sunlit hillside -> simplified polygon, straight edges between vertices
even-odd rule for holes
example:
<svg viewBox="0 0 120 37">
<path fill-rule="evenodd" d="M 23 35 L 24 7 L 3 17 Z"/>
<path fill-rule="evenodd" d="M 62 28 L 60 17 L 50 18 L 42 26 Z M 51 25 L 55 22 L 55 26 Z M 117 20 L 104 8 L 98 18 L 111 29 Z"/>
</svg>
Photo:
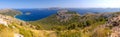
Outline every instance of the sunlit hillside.
<svg viewBox="0 0 120 37">
<path fill-rule="evenodd" d="M 119 24 L 120 16 L 120 12 L 106 13 L 102 13 L 98 14 L 90 13 L 82 15 L 79 14 L 73 11 L 63 10 L 58 11 L 57 13 L 43 19 L 36 21 L 27 22 L 17 19 L 14 17 L 12 16 L 18 15 L 18 12 L 20 11 L 6 9 L 8 10 L 6 11 L 7 10 L 3 10 L 7 12 L 4 12 L 1 10 L 0 11 L 1 12 L 0 17 L 0 37 L 108 37 L 113 36 L 111 37 L 118 36 L 119 36 L 119 28 L 120 24 L 119 26 L 120 22 Z M 6 15 L 9 13 L 11 15 Z M 12 14 L 13 13 L 15 14 Z"/>
</svg>

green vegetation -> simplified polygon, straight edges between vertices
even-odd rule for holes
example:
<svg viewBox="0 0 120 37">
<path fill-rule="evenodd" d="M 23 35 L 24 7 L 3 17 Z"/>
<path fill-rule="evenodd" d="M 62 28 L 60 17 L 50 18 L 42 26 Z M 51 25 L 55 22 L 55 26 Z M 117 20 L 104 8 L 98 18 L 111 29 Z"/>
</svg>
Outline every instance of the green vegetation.
<svg viewBox="0 0 120 37">
<path fill-rule="evenodd" d="M 32 34 L 30 30 L 20 29 L 20 34 L 24 35 L 24 37 L 32 37 Z"/>
<path fill-rule="evenodd" d="M 45 18 L 41 20 L 30 22 L 32 24 L 37 26 L 38 25 L 44 28 L 45 29 L 49 30 L 53 29 L 51 30 L 70 30 L 78 28 L 84 28 L 88 26 L 93 26 L 91 25 L 101 22 L 105 22 L 97 25 L 99 25 L 104 24 L 106 21 L 108 19 L 100 15 L 91 14 L 81 15 L 76 14 L 78 13 L 73 12 L 69 12 L 66 14 L 75 14 L 71 16 L 69 20 L 68 18 L 67 21 L 65 21 L 61 22 L 61 19 L 57 19 L 56 15 L 57 16 L 56 14 L 55 14 L 46 18 Z M 50 29 L 48 29 L 48 28 L 49 28 Z"/>
<path fill-rule="evenodd" d="M 22 23 L 22 22 L 15 20 L 11 23 L 10 23 L 8 27 L 4 26 L 1 24 L 0 25 L 0 37 L 13 37 L 14 35 L 14 33 L 18 33 L 24 36 L 25 37 L 106 37 L 110 35 L 110 34 L 107 33 L 111 33 L 111 27 L 112 27 L 114 26 L 106 27 L 101 27 L 99 26 L 104 26 L 104 25 L 107 21 L 108 20 L 113 17 L 119 15 L 120 13 L 120 12 L 112 13 L 108 14 L 104 13 L 100 14 L 89 14 L 79 15 L 78 13 L 69 11 L 69 12 L 64 13 L 63 16 L 58 14 L 54 14 L 50 16 L 43 19 L 37 21 L 25 22 Z M 13 17 L 14 16 L 17 14 L 19 13 L 15 13 L 15 15 L 13 11 L 12 13 L 14 14 L 8 13 L 9 11 L 6 13 L 6 12 L 4 13 L 0 13 L 1 14 L 11 16 Z M 109 16 L 110 18 L 108 18 Z"/>
<path fill-rule="evenodd" d="M 108 37 L 110 35 L 108 33 L 112 32 L 109 30 L 111 29 L 105 28 L 99 28 L 99 30 L 97 30 L 97 31 L 93 33 L 92 37 Z"/>
<path fill-rule="evenodd" d="M 51 30 L 56 31 L 57 35 L 57 37 L 105 37 L 109 35 L 106 33 L 110 33 L 110 29 L 108 28 L 109 29 L 104 28 L 106 29 L 103 28 L 99 29 L 96 28 L 106 23 L 108 19 L 107 17 L 106 19 L 106 16 L 102 14 L 92 14 L 78 15 L 78 13 L 74 12 L 68 12 L 65 14 L 74 14 L 71 16 L 67 18 L 71 18 L 66 20 L 68 21 L 63 21 L 61 22 L 62 19 L 57 19 L 58 15 L 56 14 L 50 16 L 41 20 L 29 22 L 31 24 L 37 27 L 36 29 L 41 30 Z M 103 32 L 104 33 L 99 33 L 99 32 Z M 96 30 L 98 31 L 95 31 Z"/>
<path fill-rule="evenodd" d="M 67 31 L 61 31 L 57 32 L 58 35 L 56 36 L 61 37 L 82 37 L 81 33 L 82 35 L 81 31 L 69 30 Z"/>
<path fill-rule="evenodd" d="M 11 16 L 14 17 L 16 15 L 21 14 L 21 12 L 16 10 L 10 9 L 2 9 L 4 10 L 0 10 L 0 14 L 5 15 Z"/>
</svg>

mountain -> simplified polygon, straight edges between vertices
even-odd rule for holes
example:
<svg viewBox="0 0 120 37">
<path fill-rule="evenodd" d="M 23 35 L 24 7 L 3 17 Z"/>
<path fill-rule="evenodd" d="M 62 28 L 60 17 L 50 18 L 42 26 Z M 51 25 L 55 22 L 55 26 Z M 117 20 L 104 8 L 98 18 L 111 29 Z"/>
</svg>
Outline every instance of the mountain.
<svg viewBox="0 0 120 37">
<path fill-rule="evenodd" d="M 0 14 L 11 16 L 13 17 L 18 14 L 21 14 L 21 12 L 17 10 L 11 9 L 0 9 Z"/>
<path fill-rule="evenodd" d="M 50 7 L 52 8 L 48 8 L 48 10 L 59 10 L 63 8 L 58 7 Z"/>
<path fill-rule="evenodd" d="M 12 13 L 15 13 L 11 11 L 14 11 L 17 13 L 16 11 L 12 9 L 12 10 L 10 10 L 10 11 L 7 9 L 8 11 L 6 11 L 6 9 L 4 11 L 3 10 L 0 10 L 1 14 L 0 14 L 0 37 L 47 37 L 47 36 L 49 37 L 49 36 L 53 36 L 53 37 L 57 35 L 55 35 L 54 31 L 47 31 L 47 30 L 37 30 L 35 29 L 36 27 L 34 25 L 32 25 L 24 21 L 19 20 L 15 18 L 13 16 L 11 16 Z M 9 15 L 5 15 L 9 13 L 11 13 Z M 2 12 L 3 12 L 3 13 Z M 4 12 L 5 12 L 5 13 Z M 4 13 L 4 14 L 3 13 Z M 15 15 L 14 15 L 15 16 Z M 45 34 L 45 35 L 44 35 Z"/>
<path fill-rule="evenodd" d="M 120 31 L 120 12 L 104 13 L 89 13 L 82 15 L 78 14 L 77 12 L 71 11 L 64 9 L 58 11 L 57 13 L 45 18 L 40 20 L 27 22 L 23 21 L 20 20 L 13 17 L 14 16 L 20 12 L 21 11 L 17 11 L 12 9 L 6 9 L 8 10 L 4 9 L 6 10 L 0 10 L 0 14 L 1 12 L 0 17 L 0 37 L 119 37 Z M 11 14 L 14 13 L 16 14 Z"/>
<path fill-rule="evenodd" d="M 70 28 L 68 26 L 71 26 L 75 24 L 75 25 L 79 25 L 77 26 L 78 28 L 83 28 L 87 26 L 92 25 L 93 23 L 105 22 L 106 20 L 105 16 L 102 15 L 102 14 L 85 14 L 85 15 L 81 15 L 76 12 L 70 11 L 69 10 L 65 10 L 64 9 L 57 12 L 57 14 L 54 14 L 46 18 L 37 21 L 30 22 L 31 24 L 43 24 L 41 26 L 46 27 L 46 24 L 48 26 L 49 25 L 49 29 L 53 29 L 54 27 L 61 26 L 64 28 L 60 30 L 72 29 L 71 27 Z M 48 28 L 45 28 L 45 29 L 48 29 Z M 58 29 L 59 30 L 59 28 Z M 73 28 L 73 29 L 75 29 Z"/>
<path fill-rule="evenodd" d="M 79 36 L 81 34 L 82 37 L 84 36 L 89 37 L 108 37 L 112 36 L 113 37 L 118 36 L 119 37 L 119 32 L 118 34 L 119 30 L 119 25 L 120 23 L 118 22 L 120 17 L 119 16 L 120 12 L 116 12 L 106 13 L 96 13 L 98 14 L 94 13 L 89 13 L 82 15 L 81 15 L 76 12 L 71 11 L 67 10 L 61 10 L 56 13 L 58 14 L 54 14 L 46 18 L 36 21 L 29 22 L 32 24 L 35 24 L 35 26 L 39 25 L 40 26 L 44 29 L 47 30 L 60 30 L 60 32 L 63 32 L 58 34 L 62 35 L 60 36 L 66 36 L 70 37 L 70 34 L 72 36 L 74 34 L 77 34 L 73 36 Z M 75 33 L 72 32 L 71 30 L 75 31 Z M 71 32 L 68 32 L 69 30 Z M 64 33 L 65 34 L 61 34 L 63 33 Z M 67 32 L 65 32 L 66 30 Z M 79 33 L 80 32 L 82 33 Z"/>
</svg>

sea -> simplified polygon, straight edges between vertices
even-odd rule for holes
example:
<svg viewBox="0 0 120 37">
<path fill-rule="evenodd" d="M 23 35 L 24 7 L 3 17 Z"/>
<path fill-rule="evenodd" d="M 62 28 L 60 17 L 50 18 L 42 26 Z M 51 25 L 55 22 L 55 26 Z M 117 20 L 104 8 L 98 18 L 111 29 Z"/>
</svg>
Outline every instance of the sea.
<svg viewBox="0 0 120 37">
<path fill-rule="evenodd" d="M 33 9 L 15 9 L 21 11 L 22 14 L 16 15 L 15 18 L 25 21 L 35 21 L 43 19 L 57 13 L 58 10 L 59 12 L 59 9 L 55 9 L 41 8 L 37 9 L 39 8 L 35 9 L 37 8 Z M 70 11 L 74 11 L 82 15 L 88 13 L 99 13 L 112 12 L 120 12 L 120 8 L 66 8 Z"/>
</svg>

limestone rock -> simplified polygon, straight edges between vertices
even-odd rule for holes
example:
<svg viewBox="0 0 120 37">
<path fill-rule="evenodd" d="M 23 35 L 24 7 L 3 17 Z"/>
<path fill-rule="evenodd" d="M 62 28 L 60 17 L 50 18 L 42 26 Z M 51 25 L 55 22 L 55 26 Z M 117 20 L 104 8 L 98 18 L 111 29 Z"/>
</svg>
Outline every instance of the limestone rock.
<svg viewBox="0 0 120 37">
<path fill-rule="evenodd" d="M 14 37 L 25 37 L 23 35 L 16 33 L 14 33 Z"/>
</svg>

